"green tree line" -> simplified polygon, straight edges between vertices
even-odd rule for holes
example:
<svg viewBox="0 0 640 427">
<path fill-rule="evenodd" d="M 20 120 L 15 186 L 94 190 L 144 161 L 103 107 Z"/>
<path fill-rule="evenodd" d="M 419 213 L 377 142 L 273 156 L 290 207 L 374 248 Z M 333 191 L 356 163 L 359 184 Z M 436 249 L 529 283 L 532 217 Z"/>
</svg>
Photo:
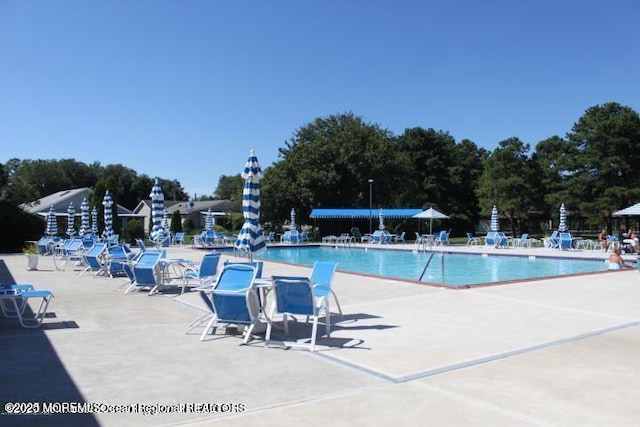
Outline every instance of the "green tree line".
<svg viewBox="0 0 640 427">
<path fill-rule="evenodd" d="M 435 208 L 451 215 L 451 227 L 459 233 L 472 230 L 481 217 L 488 217 L 493 204 L 509 219 L 514 234 L 533 227 L 544 219 L 557 219 L 560 204 L 564 202 L 576 227 L 611 227 L 612 213 L 637 201 L 640 195 L 640 174 L 634 170 L 640 165 L 640 116 L 632 108 L 612 102 L 588 108 L 564 137 L 553 135 L 532 147 L 515 136 L 499 142 L 494 151 L 488 151 L 465 139 L 457 141 L 446 132 L 420 128 L 406 129 L 400 136 L 394 136 L 389 130 L 349 113 L 319 118 L 298 129 L 279 151 L 278 160 L 264 171 L 263 187 L 263 220 L 275 223 L 288 219 L 291 208 L 295 208 L 301 221 L 306 221 L 313 208 L 366 208 L 369 204 L 369 179 L 373 179 L 374 206 L 388 208 Z"/>
</svg>

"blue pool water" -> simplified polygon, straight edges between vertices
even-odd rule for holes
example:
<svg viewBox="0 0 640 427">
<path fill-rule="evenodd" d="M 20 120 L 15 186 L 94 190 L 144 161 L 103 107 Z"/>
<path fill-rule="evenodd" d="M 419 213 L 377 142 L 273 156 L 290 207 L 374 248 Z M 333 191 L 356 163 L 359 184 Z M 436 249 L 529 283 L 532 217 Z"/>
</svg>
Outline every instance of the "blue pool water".
<svg viewBox="0 0 640 427">
<path fill-rule="evenodd" d="M 467 285 L 591 272 L 606 270 L 606 262 L 599 260 L 588 260 L 496 255 L 491 256 L 470 254 L 446 253 L 435 252 L 422 281 L 457 287 Z M 311 247 L 279 248 L 270 247 L 266 252 L 256 257 L 267 260 L 279 261 L 312 266 L 315 261 L 330 261 L 338 263 L 338 270 L 412 280 L 418 280 L 427 262 L 433 253 L 389 250 L 337 248 L 331 247 Z"/>
</svg>

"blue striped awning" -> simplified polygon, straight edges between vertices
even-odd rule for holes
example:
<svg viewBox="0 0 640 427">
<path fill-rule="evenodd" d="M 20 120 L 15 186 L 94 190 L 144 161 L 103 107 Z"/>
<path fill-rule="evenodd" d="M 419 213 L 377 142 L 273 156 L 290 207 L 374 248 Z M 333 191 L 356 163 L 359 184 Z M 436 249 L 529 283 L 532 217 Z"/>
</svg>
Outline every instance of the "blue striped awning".
<svg viewBox="0 0 640 427">
<path fill-rule="evenodd" d="M 367 209 L 313 209 L 310 215 L 310 218 L 317 219 L 353 219 L 362 218 L 377 217 L 380 212 L 376 209 L 371 210 Z M 410 218 L 422 212 L 422 209 L 383 209 L 385 219 L 386 218 Z"/>
</svg>

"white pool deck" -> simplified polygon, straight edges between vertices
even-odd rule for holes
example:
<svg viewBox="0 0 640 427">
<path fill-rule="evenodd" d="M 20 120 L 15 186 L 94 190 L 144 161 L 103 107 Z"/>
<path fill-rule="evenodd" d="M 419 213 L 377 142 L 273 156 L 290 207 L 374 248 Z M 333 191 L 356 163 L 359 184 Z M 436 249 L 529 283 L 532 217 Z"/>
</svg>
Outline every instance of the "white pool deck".
<svg viewBox="0 0 640 427">
<path fill-rule="evenodd" d="M 144 415 L 135 413 L 24 417 L 0 415 L 0 425 L 43 425 L 162 426 L 294 426 L 305 425 L 360 426 L 637 426 L 640 422 L 640 280 L 638 269 L 456 290 L 338 272 L 334 283 L 345 317 L 334 316 L 336 323 L 330 338 L 320 337 L 318 353 L 283 347 L 265 348 L 260 338 L 243 347 L 238 336 L 221 333 L 200 343 L 200 329 L 185 336 L 186 327 L 204 308 L 197 293 L 170 293 L 149 297 L 145 291 L 126 295 L 118 289 L 123 280 L 82 276 L 72 271 L 55 271 L 51 258 L 41 257 L 38 271 L 27 271 L 24 255 L 2 255 L 17 281 L 55 292 L 44 328 L 26 331 L 10 320 L 0 320 L 0 402 L 84 402 L 114 405 L 147 404 L 242 404 L 244 411 L 221 413 L 167 413 Z M 498 253 L 605 258 L 602 251 L 562 251 L 539 248 L 502 250 L 453 246 L 444 250 Z M 263 274 L 309 274 L 310 268 L 267 262 Z M 204 251 L 171 247 L 168 256 L 200 260 Z M 293 335 L 308 332 L 299 324 Z"/>
</svg>

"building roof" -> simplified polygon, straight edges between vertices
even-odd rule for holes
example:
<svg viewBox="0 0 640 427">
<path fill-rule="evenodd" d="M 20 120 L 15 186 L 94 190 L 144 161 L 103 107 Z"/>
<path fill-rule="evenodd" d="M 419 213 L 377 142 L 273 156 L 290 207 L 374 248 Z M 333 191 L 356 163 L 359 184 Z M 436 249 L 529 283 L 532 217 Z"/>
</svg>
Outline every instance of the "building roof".
<svg viewBox="0 0 640 427">
<path fill-rule="evenodd" d="M 84 188 L 65 190 L 54 193 L 32 202 L 19 205 L 26 212 L 43 215 L 47 215 L 52 205 L 57 216 L 67 216 L 67 209 L 72 202 L 76 211 L 76 215 L 80 215 L 80 209 L 83 199 L 87 198 L 87 201 L 92 193 L 91 188 L 84 187 Z M 117 207 L 117 216 L 129 216 L 134 217 L 138 216 L 128 209 L 118 204 Z"/>
<path fill-rule="evenodd" d="M 171 214 L 178 209 L 182 215 L 189 215 L 190 213 L 207 211 L 210 207 L 212 211 L 220 212 L 228 210 L 229 206 L 229 200 L 219 200 L 197 201 L 171 201 L 165 200 L 164 203 L 169 214 Z M 139 213 L 145 207 L 149 209 L 151 208 L 151 200 L 143 200 L 138 204 L 134 210 L 134 212 Z"/>
<path fill-rule="evenodd" d="M 379 209 L 313 209 L 310 215 L 310 218 L 319 219 L 345 219 L 368 218 L 370 217 L 377 218 L 379 214 Z M 422 212 L 422 209 L 383 209 L 385 219 L 386 218 L 410 218 L 417 214 Z"/>
</svg>

